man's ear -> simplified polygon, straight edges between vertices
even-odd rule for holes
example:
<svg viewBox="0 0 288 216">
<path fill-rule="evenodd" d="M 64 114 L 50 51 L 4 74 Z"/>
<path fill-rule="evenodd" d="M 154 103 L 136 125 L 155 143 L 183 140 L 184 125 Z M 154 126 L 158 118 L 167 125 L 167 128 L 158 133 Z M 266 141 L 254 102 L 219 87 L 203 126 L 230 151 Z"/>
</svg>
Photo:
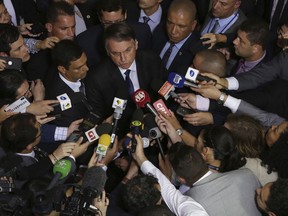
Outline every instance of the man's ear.
<svg viewBox="0 0 288 216">
<path fill-rule="evenodd" d="M 272 212 L 269 211 L 268 214 L 268 216 L 276 216 L 276 214 Z"/>
<path fill-rule="evenodd" d="M 58 71 L 62 74 L 66 74 L 66 68 L 63 66 L 57 66 Z"/>
<path fill-rule="evenodd" d="M 184 178 L 178 176 L 178 181 L 179 179 L 180 183 L 186 185 L 187 182 L 186 181 Z"/>
<path fill-rule="evenodd" d="M 135 47 L 137 51 L 138 48 L 138 40 L 135 39 Z"/>
<path fill-rule="evenodd" d="M 46 23 L 45 26 L 48 32 L 51 33 L 53 28 L 52 24 L 50 23 Z"/>
<path fill-rule="evenodd" d="M 196 19 L 192 22 L 191 31 L 191 32 L 194 31 L 197 25 L 197 20 Z"/>
<path fill-rule="evenodd" d="M 26 150 L 29 152 L 33 150 L 33 144 L 30 144 L 26 146 Z"/>
</svg>

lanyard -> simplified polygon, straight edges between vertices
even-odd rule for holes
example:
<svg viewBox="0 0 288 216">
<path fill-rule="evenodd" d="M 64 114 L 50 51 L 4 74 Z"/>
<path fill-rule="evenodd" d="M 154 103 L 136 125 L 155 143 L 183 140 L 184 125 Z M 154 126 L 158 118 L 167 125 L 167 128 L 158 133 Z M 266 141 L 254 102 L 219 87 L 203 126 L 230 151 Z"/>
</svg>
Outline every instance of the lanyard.
<svg viewBox="0 0 288 216">
<path fill-rule="evenodd" d="M 234 20 L 238 17 L 238 13 L 235 13 L 233 17 L 224 27 L 219 33 L 220 34 L 225 32 L 225 31 Z M 211 26 L 212 24 L 212 20 L 211 20 L 209 24 L 209 27 L 207 32 L 210 32 L 212 30 L 213 26 Z M 214 20 L 216 20 L 216 18 L 212 19 Z"/>
</svg>

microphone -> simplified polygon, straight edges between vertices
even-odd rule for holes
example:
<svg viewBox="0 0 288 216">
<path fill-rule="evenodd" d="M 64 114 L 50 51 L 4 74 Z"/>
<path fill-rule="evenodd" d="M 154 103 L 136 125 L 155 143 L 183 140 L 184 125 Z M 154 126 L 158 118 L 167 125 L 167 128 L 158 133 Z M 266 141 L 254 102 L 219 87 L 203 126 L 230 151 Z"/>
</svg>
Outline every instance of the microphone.
<svg viewBox="0 0 288 216">
<path fill-rule="evenodd" d="M 65 157 L 65 158 L 60 160 L 56 162 L 53 168 L 53 173 L 55 174 L 53 178 L 48 186 L 46 190 L 50 190 L 55 186 L 58 184 L 63 183 L 70 177 L 70 174 L 74 172 L 76 168 L 76 167 L 75 163 L 73 159 L 69 157 Z M 58 181 L 61 180 L 60 182 Z"/>
<path fill-rule="evenodd" d="M 111 138 L 109 134 L 102 134 L 99 139 L 98 145 L 96 149 L 96 153 L 98 156 L 98 161 L 101 161 L 103 156 L 105 157 L 106 154 L 111 141 Z"/>
<path fill-rule="evenodd" d="M 132 120 L 130 126 L 130 131 L 132 134 L 132 142 L 131 151 L 134 152 L 135 152 L 137 144 L 136 140 L 134 136 L 135 135 L 139 135 L 143 129 L 143 122 L 142 124 L 143 117 L 144 115 L 142 110 L 140 109 L 136 109 L 133 114 L 132 116 Z"/>
<path fill-rule="evenodd" d="M 211 78 L 204 76 L 203 76 L 199 74 L 199 70 L 195 69 L 196 68 L 189 67 L 187 70 L 185 77 L 186 79 L 195 83 L 198 81 L 200 82 L 203 81 L 208 81 L 206 82 L 213 81 L 215 83 L 217 83 L 217 81 Z"/>
<path fill-rule="evenodd" d="M 159 150 L 160 153 L 162 158 L 164 159 L 164 152 L 160 139 L 162 135 L 162 134 L 155 121 L 155 119 L 153 115 L 149 114 L 148 115 L 147 114 L 143 120 L 144 123 L 143 136 L 147 137 L 150 139 L 155 139 L 157 143 Z"/>
<path fill-rule="evenodd" d="M 171 114 L 169 110 L 166 106 L 162 99 L 161 99 L 157 100 L 157 101 L 153 103 L 154 108 L 158 111 L 157 112 L 161 111 L 165 113 L 166 115 L 171 116 Z"/>
<path fill-rule="evenodd" d="M 105 184 L 107 180 L 107 176 L 106 173 L 101 167 L 97 166 L 94 166 L 86 170 L 84 177 L 83 176 L 82 188 L 84 200 L 83 205 L 83 207 L 86 211 L 95 213 L 99 211 L 96 207 L 92 205 L 92 200 L 95 198 L 100 196 L 104 189 Z"/>
<path fill-rule="evenodd" d="M 158 114 L 157 112 L 150 103 L 150 97 L 148 93 L 145 90 L 139 89 L 133 93 L 132 98 L 138 107 L 142 108 L 146 107 L 154 116 L 158 116 Z"/>
<path fill-rule="evenodd" d="M 127 104 L 127 100 L 121 98 L 127 98 L 128 96 L 126 90 L 119 88 L 117 93 L 117 97 L 115 97 L 113 101 L 112 108 L 114 108 L 114 112 L 113 116 L 114 120 L 111 135 L 111 139 L 110 148 L 112 148 L 115 140 L 117 129 L 119 119 L 121 118 L 122 114 L 125 109 Z"/>
<path fill-rule="evenodd" d="M 153 80 L 151 84 L 151 88 L 155 91 L 159 91 L 157 92 L 166 100 L 168 100 L 171 95 L 172 97 L 172 93 L 177 94 L 173 91 L 175 91 L 175 86 L 171 84 L 171 83 L 167 81 L 163 84 L 163 82 L 159 80 Z"/>
<path fill-rule="evenodd" d="M 168 77 L 168 81 L 172 84 L 177 88 L 183 88 L 184 86 L 189 87 L 199 88 L 199 86 L 197 84 L 189 82 L 182 76 L 176 73 L 172 72 L 170 72 Z"/>
</svg>

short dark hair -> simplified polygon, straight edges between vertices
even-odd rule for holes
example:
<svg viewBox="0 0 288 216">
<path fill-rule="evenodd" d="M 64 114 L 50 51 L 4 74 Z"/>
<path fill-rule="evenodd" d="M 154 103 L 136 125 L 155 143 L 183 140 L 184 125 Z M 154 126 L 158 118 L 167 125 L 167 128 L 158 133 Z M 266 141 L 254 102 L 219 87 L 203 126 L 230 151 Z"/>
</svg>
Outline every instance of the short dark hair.
<svg viewBox="0 0 288 216">
<path fill-rule="evenodd" d="M 268 24 L 263 21 L 263 20 L 255 18 L 251 18 L 247 20 L 246 20 L 239 26 L 239 30 L 244 32 L 247 33 L 247 39 L 250 41 L 251 45 L 257 44 L 261 46 L 265 50 L 268 44 L 269 40 L 269 29 Z"/>
<path fill-rule="evenodd" d="M 20 33 L 17 27 L 10 24 L 0 24 L 0 52 L 4 52 L 5 53 L 8 55 L 10 55 L 11 46 L 9 45 L 11 44 L 18 40 L 20 36 Z"/>
<path fill-rule="evenodd" d="M 49 7 L 47 13 L 47 22 L 49 23 L 53 23 L 57 22 L 58 17 L 62 15 L 63 16 L 74 16 L 75 14 L 73 5 L 71 5 L 65 1 L 61 1 L 57 2 L 53 2 Z"/>
<path fill-rule="evenodd" d="M 201 178 L 204 174 L 208 172 L 208 167 L 207 165 L 198 151 L 194 148 L 183 143 L 179 142 L 178 142 L 174 144 L 173 144 L 169 150 L 168 156 L 171 164 L 176 174 L 180 177 L 185 179 L 186 183 L 188 186 L 192 186 L 194 182 Z"/>
<path fill-rule="evenodd" d="M 111 25 L 108 27 L 107 28 L 104 33 L 104 38 L 106 42 L 108 39 L 112 39 L 117 41 L 120 42 L 124 41 L 128 41 L 132 39 L 134 40 L 136 39 L 134 30 L 128 25 L 127 24 L 122 22 L 123 23 L 115 23 Z"/>
<path fill-rule="evenodd" d="M 137 216 L 175 216 L 166 205 L 160 204 L 162 205 L 158 205 L 147 207 L 146 209 L 140 210 L 142 211 L 138 213 Z"/>
<path fill-rule="evenodd" d="M 62 40 L 56 44 L 52 51 L 52 56 L 53 62 L 56 67 L 58 66 L 62 66 L 68 69 L 72 61 L 74 61 L 80 58 L 84 51 L 83 50 L 77 43 L 71 40 L 70 40 L 64 39 L 66 40 Z"/>
<path fill-rule="evenodd" d="M 282 179 L 280 178 L 273 182 L 271 187 L 270 189 L 270 193 L 267 201 L 266 202 L 267 208 L 268 206 L 269 211 L 273 212 L 275 215 L 280 216 L 287 216 L 288 214 L 288 179 Z"/>
<path fill-rule="evenodd" d="M 120 10 L 121 10 L 122 14 L 124 15 L 126 13 L 126 9 L 124 4 L 122 0 L 101 0 L 100 5 L 98 12 L 98 14 L 101 18 L 103 10 L 105 12 L 116 12 Z"/>
<path fill-rule="evenodd" d="M 20 153 L 21 152 L 30 144 L 35 141 L 38 131 L 36 127 L 35 129 L 36 118 L 33 114 L 27 113 L 20 113 L 15 115 L 14 115 L 3 121 L 1 129 L 1 146 L 8 151 L 16 153 Z"/>
<path fill-rule="evenodd" d="M 241 156 L 236 147 L 236 145 L 233 137 L 232 132 L 223 126 L 217 125 L 218 126 L 213 126 L 203 129 L 203 140 L 204 146 L 213 149 L 214 157 L 217 160 L 221 161 L 219 172 L 225 172 L 235 170 L 241 167 L 245 164 L 245 161 L 241 160 Z"/>
<path fill-rule="evenodd" d="M 138 175 L 129 181 L 126 185 L 123 191 L 123 200 L 124 204 L 128 211 L 132 213 L 136 213 L 146 208 L 147 207 L 156 205 L 156 203 L 160 200 L 161 196 L 161 194 L 159 190 L 158 190 L 156 186 L 158 183 L 158 179 L 150 175 Z"/>
<path fill-rule="evenodd" d="M 8 102 L 12 102 L 16 99 L 17 95 L 17 91 L 19 87 L 23 84 L 26 79 L 24 77 L 19 71 L 9 70 L 5 70 L 1 72 L 0 73 L 0 92 L 1 92 L 0 96 L 0 100 L 4 100 Z"/>
</svg>

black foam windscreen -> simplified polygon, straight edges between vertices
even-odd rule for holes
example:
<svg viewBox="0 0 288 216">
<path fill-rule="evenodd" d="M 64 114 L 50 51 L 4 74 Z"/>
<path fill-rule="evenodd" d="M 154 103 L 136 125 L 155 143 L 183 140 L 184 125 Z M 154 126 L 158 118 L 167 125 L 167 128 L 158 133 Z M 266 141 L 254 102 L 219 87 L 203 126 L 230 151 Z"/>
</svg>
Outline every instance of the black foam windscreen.
<svg viewBox="0 0 288 216">
<path fill-rule="evenodd" d="M 99 136 L 101 136 L 103 134 L 110 134 L 112 127 L 113 126 L 109 123 L 104 123 L 100 124 L 100 125 L 96 127 L 96 131 Z"/>
<path fill-rule="evenodd" d="M 83 190 L 87 189 L 91 189 L 95 191 L 96 191 L 96 193 L 95 197 L 97 197 L 101 194 L 104 189 L 104 188 L 107 178 L 106 172 L 100 167 L 98 166 L 93 166 L 87 170 L 83 178 L 83 181 L 82 186 Z"/>
<path fill-rule="evenodd" d="M 149 132 L 151 128 L 157 127 L 157 124 L 156 124 L 154 115 L 153 115 L 149 113 L 148 115 L 147 113 L 143 119 L 144 128 L 143 129 L 141 133 L 142 138 L 143 137 L 147 137 L 148 139 L 149 135 Z"/>
<path fill-rule="evenodd" d="M 144 114 L 142 110 L 143 109 L 137 109 L 133 112 L 132 119 L 132 123 L 134 121 L 138 121 L 142 122 Z"/>
</svg>

